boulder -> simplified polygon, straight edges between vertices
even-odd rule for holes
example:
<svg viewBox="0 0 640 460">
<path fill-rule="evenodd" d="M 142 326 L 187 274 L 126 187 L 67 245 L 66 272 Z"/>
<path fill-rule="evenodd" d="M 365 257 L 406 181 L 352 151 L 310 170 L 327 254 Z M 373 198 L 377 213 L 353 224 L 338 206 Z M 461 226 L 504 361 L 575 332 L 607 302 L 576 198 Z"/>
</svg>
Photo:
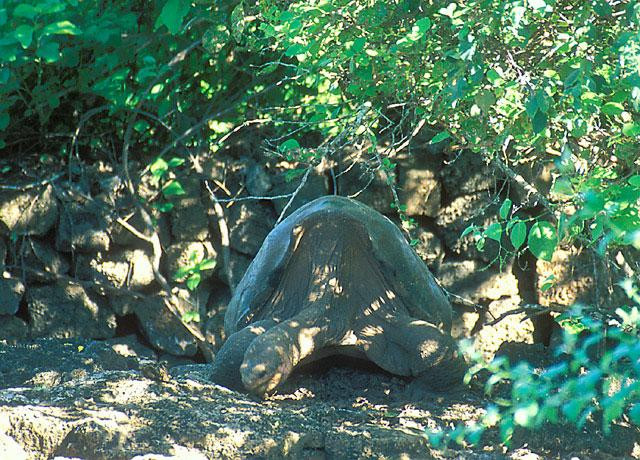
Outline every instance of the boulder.
<svg viewBox="0 0 640 460">
<path fill-rule="evenodd" d="M 385 174 L 376 169 L 373 169 L 368 165 L 360 161 L 354 160 L 353 166 L 348 162 L 342 170 L 337 172 L 338 177 L 336 179 L 340 195 L 351 197 L 384 214 L 388 214 L 393 211 L 391 205 L 393 202 L 393 195 Z"/>
<path fill-rule="evenodd" d="M 149 296 L 145 298 L 137 299 L 134 303 L 134 311 L 139 320 L 143 331 L 147 339 L 155 348 L 177 356 L 194 356 L 198 350 L 197 342 L 181 321 L 165 306 L 163 298 L 159 296 Z M 188 309 L 187 304 L 182 304 L 180 314 L 185 313 Z"/>
<path fill-rule="evenodd" d="M 82 256 L 78 257 L 76 272 L 81 279 L 88 280 L 95 280 L 109 284 L 115 287 L 127 287 L 131 289 L 140 289 L 150 286 L 155 280 L 155 276 L 153 271 L 153 267 L 150 255 L 144 250 L 140 249 L 125 249 L 111 252 L 104 256 L 100 254 L 95 257 L 87 256 Z"/>
<path fill-rule="evenodd" d="M 0 315 L 11 315 L 16 314 L 25 291 L 25 286 L 18 278 L 10 278 L 0 277 Z"/>
<path fill-rule="evenodd" d="M 231 248 L 241 253 L 251 256 L 255 255 L 261 247 L 262 243 L 275 224 L 275 220 L 267 207 L 260 203 L 255 201 L 245 201 L 234 204 L 229 210 L 228 217 L 228 224 L 230 235 L 230 244 Z"/>
<path fill-rule="evenodd" d="M 58 203 L 54 195 L 52 185 L 43 188 L 20 191 L 4 191 L 0 196 L 0 233 L 8 234 L 13 232 L 19 235 L 45 235 L 55 224 L 58 217 Z"/>
<path fill-rule="evenodd" d="M 399 161 L 398 182 L 398 188 L 400 200 L 406 207 L 406 214 L 413 216 L 426 216 L 433 217 L 439 214 L 441 203 L 441 187 L 439 176 L 441 165 L 441 157 L 427 153 L 417 152 L 412 155 L 408 155 L 404 160 Z"/>
<path fill-rule="evenodd" d="M 107 251 L 110 245 L 110 241 L 108 233 L 109 222 L 105 219 L 105 212 L 97 206 L 90 204 L 69 203 L 63 207 L 60 216 L 56 237 L 56 247 L 59 251 L 68 252 L 90 252 Z"/>
<path fill-rule="evenodd" d="M 246 167 L 245 174 L 245 183 L 248 193 L 255 196 L 264 196 L 272 189 L 273 185 L 270 177 L 262 165 L 254 163 Z"/>
<path fill-rule="evenodd" d="M 209 228 L 208 212 L 201 198 L 201 191 L 200 180 L 196 177 L 185 176 L 178 179 L 186 193 L 183 195 L 172 197 L 171 202 L 175 205 L 170 214 L 171 228 L 171 232 L 175 240 L 180 241 L 204 241 L 210 239 Z"/>
<path fill-rule="evenodd" d="M 111 337 L 115 334 L 116 324 L 115 314 L 105 305 L 99 305 L 88 296 L 83 286 L 78 284 L 59 282 L 59 283 L 37 287 L 30 287 L 27 291 L 27 301 L 31 336 L 37 337 L 48 337 L 67 338 L 72 337 L 105 338 Z"/>
<path fill-rule="evenodd" d="M 469 234 L 461 238 L 463 232 L 470 224 L 487 227 L 496 220 L 498 213 L 497 204 L 487 192 L 480 192 L 475 194 L 459 196 L 449 203 L 442 207 L 436 219 L 437 224 L 444 243 L 452 254 L 468 259 L 479 259 L 489 262 L 496 258 L 500 249 L 499 243 L 491 239 L 486 239 L 484 248 L 481 252 L 477 247 L 473 235 Z"/>
<path fill-rule="evenodd" d="M 26 322 L 16 316 L 8 315 L 0 315 L 0 337 L 5 340 L 12 342 L 19 340 L 23 340 L 27 338 L 29 334 L 29 328 Z M 2 458 L 1 454 L 0 458 Z"/>
<path fill-rule="evenodd" d="M 462 195 L 475 194 L 482 191 L 494 190 L 496 183 L 496 177 L 491 167 L 485 162 L 483 157 L 478 153 L 467 151 L 461 152 L 451 152 L 449 156 L 446 160 L 441 175 L 444 192 L 449 199 L 453 199 Z"/>
<path fill-rule="evenodd" d="M 512 273 L 510 266 L 505 267 L 502 272 L 495 268 L 490 268 L 481 262 L 473 260 L 449 261 L 441 263 L 438 272 L 438 279 L 444 288 L 453 293 L 477 303 L 501 299 L 501 298 L 518 296 L 518 283 L 516 278 Z"/>
<path fill-rule="evenodd" d="M 305 184 L 299 191 L 284 216 L 284 218 L 303 205 L 319 197 L 326 195 L 328 192 L 327 178 L 323 175 L 314 170 L 309 175 Z M 287 174 L 291 174 L 292 169 L 280 168 L 277 169 L 273 182 L 274 184 L 270 195 L 275 196 L 284 195 L 292 193 L 296 190 L 303 176 L 299 176 L 287 182 Z M 280 198 L 282 199 L 271 200 L 278 216 L 281 215 L 291 198 Z"/>
<path fill-rule="evenodd" d="M 424 228 L 418 228 L 415 232 L 415 236 L 418 241 L 414 248 L 416 252 L 431 269 L 439 264 L 444 254 L 443 250 L 443 246 L 440 240 L 436 234 Z"/>
<path fill-rule="evenodd" d="M 4 271 L 6 262 L 7 254 L 7 246 L 5 241 L 3 237 L 1 235 L 0 238 L 0 272 Z"/>
<path fill-rule="evenodd" d="M 20 252 L 21 262 L 25 268 L 25 278 L 28 283 L 35 282 L 52 282 L 69 273 L 70 264 L 60 252 L 56 251 L 52 244 L 45 240 L 39 240 L 32 238 L 23 243 L 20 248 Z"/>
</svg>

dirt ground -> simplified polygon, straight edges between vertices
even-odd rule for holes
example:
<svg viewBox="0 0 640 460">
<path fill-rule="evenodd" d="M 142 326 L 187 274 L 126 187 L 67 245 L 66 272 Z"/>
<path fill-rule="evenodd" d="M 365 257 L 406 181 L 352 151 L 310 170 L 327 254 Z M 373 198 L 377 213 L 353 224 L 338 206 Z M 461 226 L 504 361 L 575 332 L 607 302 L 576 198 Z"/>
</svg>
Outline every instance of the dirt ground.
<svg viewBox="0 0 640 460">
<path fill-rule="evenodd" d="M 214 385 L 208 380 L 209 366 L 203 363 L 170 367 L 167 375 L 156 362 L 139 357 L 145 353 L 133 340 L 93 341 L 40 339 L 30 344 L 0 346 L 0 458 L 41 459 L 56 457 L 93 459 L 166 458 L 295 458 L 314 459 L 399 458 L 456 458 L 499 459 L 576 458 L 583 459 L 640 458 L 640 436 L 637 428 L 621 423 L 614 426 L 611 435 L 605 437 L 597 420 L 591 421 L 581 430 L 568 426 L 546 426 L 537 431 L 516 430 L 510 448 L 499 444 L 497 431 L 489 431 L 480 445 L 472 447 L 455 445 L 443 450 L 432 449 L 427 442 L 424 429 L 444 428 L 478 419 L 489 402 L 477 385 L 459 388 L 447 393 L 433 393 L 414 388 L 407 381 L 383 372 L 367 363 L 345 359 L 330 358 L 311 364 L 293 375 L 279 393 L 263 401 Z M 543 354 L 537 346 L 518 346 L 518 355 L 539 363 Z"/>
</svg>

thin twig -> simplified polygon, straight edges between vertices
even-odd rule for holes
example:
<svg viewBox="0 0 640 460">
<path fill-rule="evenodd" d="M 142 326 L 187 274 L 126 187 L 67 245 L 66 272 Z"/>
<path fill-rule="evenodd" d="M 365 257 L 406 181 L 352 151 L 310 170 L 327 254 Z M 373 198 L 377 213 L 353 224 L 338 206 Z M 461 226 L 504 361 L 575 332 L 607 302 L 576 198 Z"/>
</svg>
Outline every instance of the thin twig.
<svg viewBox="0 0 640 460">
<path fill-rule="evenodd" d="M 35 182 L 20 186 L 14 185 L 0 185 L 0 190 L 5 190 L 24 191 L 43 186 L 54 182 L 59 179 L 65 175 L 65 173 L 58 173 L 48 178 Z"/>
</svg>

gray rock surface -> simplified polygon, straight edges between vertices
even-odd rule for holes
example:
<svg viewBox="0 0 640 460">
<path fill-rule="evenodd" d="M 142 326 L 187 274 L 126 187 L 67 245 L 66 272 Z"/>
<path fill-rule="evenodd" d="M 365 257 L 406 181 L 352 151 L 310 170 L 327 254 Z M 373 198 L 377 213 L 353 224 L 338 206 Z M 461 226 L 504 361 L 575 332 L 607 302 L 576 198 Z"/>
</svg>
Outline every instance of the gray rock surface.
<svg viewBox="0 0 640 460">
<path fill-rule="evenodd" d="M 439 212 L 441 204 L 441 187 L 439 176 L 441 165 L 441 157 L 418 152 L 409 156 L 402 162 L 402 166 L 398 174 L 398 187 L 400 199 L 406 206 L 406 213 L 411 216 L 436 216 Z"/>
<path fill-rule="evenodd" d="M 108 306 L 98 304 L 88 296 L 84 288 L 79 284 L 59 282 L 59 283 L 37 287 L 28 287 L 27 296 L 30 330 L 33 337 L 49 337 L 68 338 L 72 337 L 105 338 L 111 337 L 115 334 L 116 323 L 115 316 Z"/>
<path fill-rule="evenodd" d="M 319 197 L 327 194 L 328 190 L 328 186 L 326 176 L 317 173 L 314 169 L 309 175 L 306 183 L 300 190 L 286 212 L 285 217 L 303 205 Z M 278 169 L 273 175 L 273 187 L 271 193 L 273 196 L 289 194 L 296 190 L 303 176 L 299 176 L 289 182 L 285 179 L 288 170 Z M 282 214 L 290 199 L 284 198 L 271 201 L 278 215 Z"/>
<path fill-rule="evenodd" d="M 111 252 L 103 256 L 99 254 L 94 257 L 82 255 L 77 258 L 77 265 L 76 272 L 82 279 L 103 282 L 117 288 L 126 287 L 132 289 L 141 289 L 147 287 L 153 283 L 155 279 L 152 263 L 150 256 L 150 250 L 134 249 L 125 249 Z"/>
<path fill-rule="evenodd" d="M 107 251 L 110 245 L 110 241 L 108 233 L 109 222 L 106 218 L 106 213 L 102 212 L 98 207 L 91 204 L 81 205 L 77 203 L 69 203 L 64 206 L 60 213 L 60 218 L 56 236 L 56 247 L 59 251 L 68 252 L 76 251 L 87 252 Z"/>
<path fill-rule="evenodd" d="M 21 262 L 25 268 L 25 277 L 27 282 L 37 281 L 38 282 L 50 282 L 55 281 L 61 276 L 68 274 L 70 267 L 69 263 L 64 255 L 57 251 L 49 241 L 32 238 L 23 243 L 20 249 L 20 257 Z"/>
<path fill-rule="evenodd" d="M 6 340 L 12 341 L 21 340 L 27 338 L 29 334 L 29 328 L 26 322 L 16 316 L 8 315 L 0 315 L 0 337 Z"/>
<path fill-rule="evenodd" d="M 538 432 L 516 431 L 511 447 L 507 450 L 490 440 L 499 438 L 496 430 L 490 430 L 489 441 L 482 447 L 455 446 L 438 452 L 427 445 L 423 430 L 445 427 L 454 422 L 467 423 L 480 417 L 487 401 L 474 391 L 458 394 L 426 394 L 418 400 L 409 400 L 402 380 L 368 369 L 334 368 L 324 373 L 298 374 L 291 379 L 281 393 L 261 402 L 207 382 L 207 365 L 174 366 L 166 379 L 148 378 L 141 365 L 127 358 L 121 361 L 112 347 L 101 342 L 41 339 L 30 344 L 11 346 L 0 343 L 0 449 L 19 456 L 2 458 L 42 460 L 59 456 L 88 459 L 225 459 L 248 458 L 279 459 L 287 458 L 306 459 L 462 458 L 476 460 L 547 458 L 552 453 L 560 458 L 636 458 L 637 434 L 632 428 L 614 425 L 612 436 L 604 437 L 598 429 L 599 424 L 589 423 L 581 430 L 558 426 Z"/>
<path fill-rule="evenodd" d="M 158 349 L 177 356 L 194 356 L 198 349 L 196 341 L 179 319 L 172 314 L 164 304 L 163 298 L 156 296 L 147 296 L 147 297 L 133 301 L 133 309 L 140 322 L 142 330 L 146 337 L 153 346 Z"/>
<path fill-rule="evenodd" d="M 58 203 L 54 195 L 52 185 L 39 189 L 32 189 L 25 191 L 3 191 L 0 195 L 0 233 L 6 234 L 13 232 L 19 235 L 45 235 L 55 224 L 58 217 Z"/>
<path fill-rule="evenodd" d="M 19 279 L 13 278 L 8 278 L 0 277 L 0 315 L 11 315 L 16 314 L 25 291 L 25 286 Z"/>
<path fill-rule="evenodd" d="M 256 254 L 260 248 L 265 238 L 275 223 L 274 216 L 261 203 L 254 201 L 244 201 L 233 205 L 229 210 L 228 215 L 228 223 L 230 234 L 230 246 L 235 250 L 244 254 L 252 256 Z"/>
</svg>

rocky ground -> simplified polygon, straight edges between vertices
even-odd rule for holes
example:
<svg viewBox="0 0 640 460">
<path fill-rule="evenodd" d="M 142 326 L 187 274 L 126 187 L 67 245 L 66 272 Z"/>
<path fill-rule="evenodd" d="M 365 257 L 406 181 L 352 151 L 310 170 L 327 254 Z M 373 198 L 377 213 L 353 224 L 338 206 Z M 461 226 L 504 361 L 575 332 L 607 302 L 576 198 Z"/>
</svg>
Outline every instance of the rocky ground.
<svg viewBox="0 0 640 460">
<path fill-rule="evenodd" d="M 279 393 L 264 402 L 213 384 L 208 379 L 208 364 L 195 364 L 166 367 L 155 360 L 153 351 L 140 345 L 131 336 L 105 341 L 42 339 L 18 346 L 0 345 L 0 458 L 21 459 L 71 458 L 98 459 L 303 458 L 307 459 L 406 458 L 461 458 L 494 459 L 578 458 L 583 459 L 640 458 L 640 438 L 637 428 L 617 424 L 610 436 L 604 438 L 597 423 L 590 423 L 582 430 L 561 426 L 549 426 L 537 432 L 516 431 L 510 449 L 499 445 L 496 432 L 489 432 L 483 445 L 472 448 L 458 446 L 436 451 L 427 444 L 424 430 L 478 419 L 487 402 L 476 387 L 464 387 L 448 394 L 418 393 L 402 380 L 357 362 L 321 362 L 293 376 Z M 539 348 L 520 356 L 540 360 Z"/>
</svg>

